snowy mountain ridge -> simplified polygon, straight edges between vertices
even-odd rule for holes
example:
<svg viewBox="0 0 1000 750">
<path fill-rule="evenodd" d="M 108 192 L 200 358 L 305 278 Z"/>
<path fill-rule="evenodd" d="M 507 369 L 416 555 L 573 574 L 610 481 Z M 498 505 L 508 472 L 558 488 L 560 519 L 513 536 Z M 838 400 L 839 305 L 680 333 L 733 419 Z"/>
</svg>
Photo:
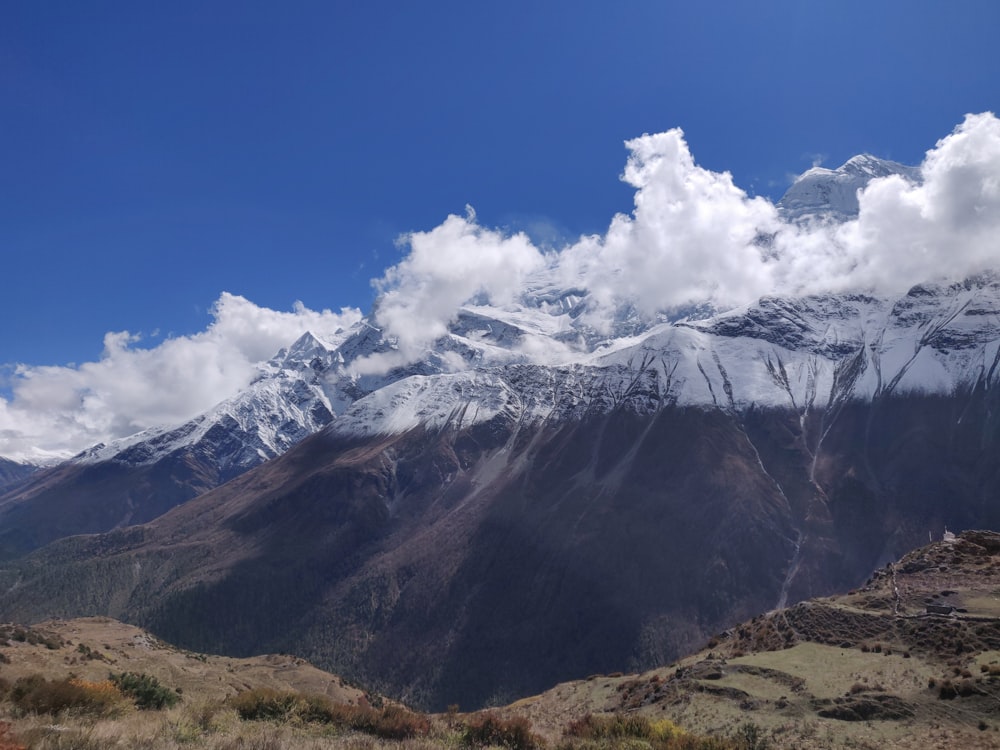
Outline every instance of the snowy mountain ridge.
<svg viewBox="0 0 1000 750">
<path fill-rule="evenodd" d="M 270 360 L 258 366 L 258 374 L 247 389 L 180 426 L 154 428 L 105 444 L 96 445 L 71 459 L 74 463 L 97 463 L 111 460 L 138 466 L 150 464 L 171 453 L 188 448 L 199 448 L 213 452 L 221 468 L 228 473 L 236 473 L 282 453 L 304 437 L 320 429 L 332 419 L 335 406 L 322 374 L 331 367 L 337 342 L 324 341 L 307 332 L 286 350 L 281 350 Z"/>
<path fill-rule="evenodd" d="M 591 409 L 633 408 L 643 412 L 674 404 L 740 410 L 753 407 L 830 408 L 846 399 L 873 399 L 900 392 L 946 393 L 995 383 L 1000 344 L 1000 282 L 988 274 L 957 285 L 922 285 L 894 297 L 851 294 L 763 298 L 748 306 L 721 312 L 706 306 L 648 320 L 626 306 L 619 310 L 608 331 L 596 331 L 585 324 L 588 290 L 556 282 L 543 271 L 533 276 L 517 301 L 499 307 L 476 297 L 460 308 L 446 334 L 407 364 L 373 369 L 373 357 L 395 353 L 397 346 L 377 325 L 377 310 L 348 330 L 336 334 L 308 333 L 264 364 L 247 389 L 183 425 L 153 429 L 82 452 L 73 461 L 87 464 L 110 460 L 141 466 L 177 450 L 206 450 L 228 471 L 238 472 L 280 454 L 306 436 L 326 427 L 340 436 L 395 433 L 419 427 L 465 426 L 485 422 L 501 413 L 527 421 L 563 418 Z M 843 221 L 857 213 L 857 191 L 872 179 L 892 175 L 919 181 L 919 169 L 860 155 L 835 170 L 811 168 L 797 180 L 777 206 L 794 221 Z"/>
<path fill-rule="evenodd" d="M 645 414 L 672 404 L 739 411 L 755 407 L 791 408 L 800 411 L 834 407 L 848 400 L 871 400 L 904 393 L 952 394 L 959 390 L 996 387 L 1000 360 L 1000 279 L 987 275 L 958 285 L 916 287 L 899 296 L 831 295 L 800 298 L 768 297 L 746 307 L 699 320 L 660 323 L 637 335 L 615 339 L 547 365 L 518 361 L 488 363 L 489 347 L 478 337 L 452 335 L 474 353 L 466 372 L 405 376 L 355 401 L 327 429 L 339 435 L 389 434 L 416 428 L 467 427 L 505 412 L 516 420 L 564 419 L 582 411 L 628 408 Z M 498 328 L 509 338 L 515 323 L 497 310 Z"/>
<path fill-rule="evenodd" d="M 855 156 L 836 169 L 814 167 L 799 176 L 776 205 L 787 220 L 798 222 L 820 219 L 840 222 L 856 217 L 859 210 L 858 191 L 866 186 L 872 179 L 898 175 L 911 182 L 921 183 L 920 169 L 864 154 Z"/>
</svg>

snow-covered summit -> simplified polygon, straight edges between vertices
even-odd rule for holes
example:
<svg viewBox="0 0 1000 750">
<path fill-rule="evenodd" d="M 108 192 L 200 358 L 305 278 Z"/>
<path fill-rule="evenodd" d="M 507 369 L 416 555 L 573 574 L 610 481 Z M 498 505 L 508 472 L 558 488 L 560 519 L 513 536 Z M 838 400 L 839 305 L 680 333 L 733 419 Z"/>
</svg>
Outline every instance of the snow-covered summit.
<svg viewBox="0 0 1000 750">
<path fill-rule="evenodd" d="M 286 349 L 281 350 L 271 359 L 257 366 L 257 374 L 246 389 L 181 425 L 159 426 L 104 444 L 95 445 L 71 459 L 76 463 L 94 463 L 112 461 L 133 465 L 147 465 L 178 451 L 191 450 L 210 457 L 223 476 L 233 476 L 263 461 L 281 454 L 298 441 L 329 423 L 339 402 L 325 375 L 336 363 L 336 347 L 350 336 L 347 331 L 323 340 L 308 331 Z"/>
<path fill-rule="evenodd" d="M 836 169 L 813 167 L 798 177 L 776 205 L 787 220 L 800 221 L 817 218 L 838 221 L 843 221 L 856 217 L 859 210 L 858 191 L 865 187 L 874 179 L 897 175 L 916 183 L 921 181 L 920 169 L 865 154 L 853 157 Z"/>
</svg>

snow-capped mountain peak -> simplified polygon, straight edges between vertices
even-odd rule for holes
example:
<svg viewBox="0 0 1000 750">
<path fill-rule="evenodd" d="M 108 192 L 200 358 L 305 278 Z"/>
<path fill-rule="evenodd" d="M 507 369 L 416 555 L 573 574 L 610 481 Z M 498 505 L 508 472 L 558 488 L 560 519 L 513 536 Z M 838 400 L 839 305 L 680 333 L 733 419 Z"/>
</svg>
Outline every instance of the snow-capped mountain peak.
<svg viewBox="0 0 1000 750">
<path fill-rule="evenodd" d="M 859 208 L 858 191 L 864 188 L 874 179 L 898 175 L 912 182 L 921 182 L 920 169 L 865 154 L 853 157 L 836 169 L 813 167 L 798 177 L 779 201 L 777 206 L 786 219 L 797 222 L 819 219 L 844 221 L 857 216 Z"/>
<path fill-rule="evenodd" d="M 333 419 L 336 395 L 325 374 L 336 364 L 335 347 L 308 331 L 286 349 L 280 350 L 274 357 L 258 366 L 256 375 L 247 388 L 204 413 L 181 425 L 157 427 L 105 444 L 99 444 L 75 456 L 72 461 L 76 463 L 96 463 L 109 460 L 134 465 L 148 465 L 179 451 L 192 451 L 209 455 L 225 476 L 232 476 L 263 461 L 279 455 L 304 437 L 318 430 Z M 340 330 L 333 339 L 342 343 L 349 335 Z"/>
</svg>

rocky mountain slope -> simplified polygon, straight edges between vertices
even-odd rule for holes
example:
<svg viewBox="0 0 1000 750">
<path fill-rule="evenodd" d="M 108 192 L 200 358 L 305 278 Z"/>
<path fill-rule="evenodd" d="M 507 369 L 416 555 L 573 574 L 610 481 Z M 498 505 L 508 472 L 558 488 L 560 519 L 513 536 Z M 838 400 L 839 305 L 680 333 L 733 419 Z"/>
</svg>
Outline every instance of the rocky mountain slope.
<svg viewBox="0 0 1000 750">
<path fill-rule="evenodd" d="M 107 445 L 96 445 L 65 463 L 38 472 L 0 495 L 0 558 L 15 557 L 57 538 L 82 533 L 94 533 L 150 521 L 171 508 L 202 493 L 287 450 L 292 445 L 329 423 L 339 405 L 337 392 L 323 377 L 333 362 L 335 346 L 343 336 L 325 342 L 308 333 L 260 367 L 256 380 L 244 391 L 185 424 L 148 430 Z"/>
<path fill-rule="evenodd" d="M 884 385 L 878 381 L 883 359 L 892 371 L 885 388 L 948 390 L 975 380 L 988 365 L 986 345 L 995 338 L 996 296 L 969 288 L 964 295 L 929 287 L 900 300 L 842 296 L 802 300 L 764 299 L 757 306 L 718 315 L 708 306 L 666 312 L 651 320 L 626 306 L 618 311 L 610 330 L 595 330 L 588 324 L 589 292 L 547 271 L 536 273 L 516 302 L 499 308 L 471 298 L 452 322 L 448 332 L 420 356 L 377 373 L 366 361 L 396 354 L 397 343 L 375 326 L 376 312 L 346 331 L 308 333 L 259 367 L 259 375 L 247 389 L 185 424 L 159 427 L 89 449 L 64 464 L 38 473 L 30 483 L 20 482 L 29 472 L 6 462 L 0 468 L 0 558 L 13 558 L 60 537 L 143 523 L 273 457 L 337 418 L 344 434 L 361 434 L 438 423 L 460 408 L 464 419 L 483 420 L 510 394 L 493 373 L 499 365 L 538 362 L 532 352 L 549 349 L 551 364 L 579 372 L 581 395 L 573 408 L 590 408 L 586 388 L 600 380 L 611 398 L 631 387 L 636 367 L 662 391 L 657 397 L 682 403 L 741 408 L 749 404 L 788 405 L 806 411 L 820 398 L 870 397 Z M 919 180 L 919 170 L 861 155 L 835 170 L 813 168 L 800 177 L 778 205 L 784 215 L 797 221 L 844 220 L 857 212 L 856 191 L 873 178 L 894 174 Z M 838 383 L 834 394 L 834 370 L 844 353 L 871 346 L 866 384 Z M 559 414 L 547 400 L 548 381 L 557 376 L 540 369 L 535 394 L 522 387 L 520 408 L 530 420 Z M 367 400 L 345 415 L 352 403 L 367 395 Z"/>
<path fill-rule="evenodd" d="M 888 297 L 860 293 L 766 298 L 739 309 L 667 311 L 651 320 L 624 305 L 606 331 L 588 324 L 589 293 L 540 271 L 517 299 L 501 307 L 471 298 L 426 352 L 404 352 L 368 318 L 333 342 L 307 337 L 275 359 L 249 391 L 179 430 L 158 431 L 89 452 L 0 501 L 6 563 L 0 571 L 0 613 L 17 620 L 102 613 L 140 624 L 185 647 L 234 654 L 287 650 L 421 706 L 476 706 L 522 695 L 577 675 L 660 665 L 753 613 L 857 585 L 874 569 L 944 530 L 1000 526 L 998 366 L 1000 359 L 1000 278 L 986 273 L 955 284 L 928 283 Z M 865 158 L 825 176 L 831 184 L 896 168 Z M 109 534 L 57 539 L 75 532 L 115 528 Z"/>
<path fill-rule="evenodd" d="M 17 519 L 3 525 L 31 527 L 23 542 L 2 544 L 7 556 L 26 551 L 43 542 L 70 533 L 89 533 L 148 520 L 170 507 L 283 452 L 300 439 L 324 426 L 357 398 L 410 375 L 475 370 L 480 364 L 535 360 L 528 352 L 544 347 L 558 353 L 552 361 L 563 364 L 589 364 L 593 355 L 635 344 L 631 337 L 647 334 L 656 322 L 625 305 L 617 314 L 610 330 L 596 331 L 585 322 L 591 302 L 587 289 L 547 269 L 535 274 L 516 302 L 501 308 L 473 298 L 460 310 L 445 336 L 404 366 L 386 367 L 380 376 L 363 375 L 357 365 L 377 355 L 392 354 L 398 345 L 375 325 L 376 312 L 347 330 L 309 332 L 259 367 L 259 375 L 247 389 L 183 425 L 163 425 L 107 444 L 93 446 L 68 462 L 73 466 L 100 467 L 97 471 L 70 470 L 65 466 L 37 478 L 36 486 L 12 492 L 15 482 L 31 472 L 0 456 L 0 504 L 0 509 L 20 505 Z M 800 176 L 777 206 L 783 215 L 792 220 L 845 219 L 857 214 L 857 191 L 872 179 L 897 174 L 919 182 L 919 170 L 869 156 L 855 157 L 836 170 L 814 168 Z M 661 313 L 659 320 L 707 317 L 714 311 L 708 305 Z M 106 512 L 94 507 L 88 487 L 100 483 Z M 44 528 L 43 515 L 66 517 L 58 528 Z M 74 508 L 82 505 L 90 509 L 81 517 Z M 103 475 L 115 475 L 112 485 Z M 692 397 L 704 402 L 703 394 Z"/>
<path fill-rule="evenodd" d="M 13 461 L 0 457 L 0 493 L 24 481 L 32 474 L 36 471 L 38 467 L 31 465 Z"/>
<path fill-rule="evenodd" d="M 459 413 L 440 425 L 346 437 L 333 426 L 269 462 L 142 527 L 54 543 L 0 571 L 3 614 L 18 620 L 99 612 L 142 624 L 185 647 L 236 654 L 288 650 L 422 706 L 477 705 L 533 692 L 574 675 L 660 665 L 752 613 L 857 584 L 875 567 L 948 527 L 997 527 L 997 391 L 982 387 L 954 395 L 895 395 L 808 412 L 756 407 L 740 411 L 665 403 L 649 411 L 653 391 L 639 386 L 617 401 L 600 380 L 599 395 L 574 418 L 532 423 L 502 408 L 489 420 L 466 424 Z M 557 403 L 574 406 L 579 373 L 570 370 L 552 384 Z M 517 375 L 534 376 L 513 367 L 504 383 L 513 390 Z"/>
</svg>

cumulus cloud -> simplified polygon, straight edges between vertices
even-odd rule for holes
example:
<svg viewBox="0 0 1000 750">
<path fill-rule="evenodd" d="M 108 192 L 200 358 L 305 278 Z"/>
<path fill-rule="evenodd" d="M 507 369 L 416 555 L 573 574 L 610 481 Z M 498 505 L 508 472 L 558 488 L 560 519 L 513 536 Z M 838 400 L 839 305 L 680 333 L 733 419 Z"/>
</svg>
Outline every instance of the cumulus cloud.
<svg viewBox="0 0 1000 750">
<path fill-rule="evenodd" d="M 416 356 L 429 344 L 447 332 L 447 326 L 463 303 L 475 297 L 485 298 L 493 304 L 500 305 L 513 301 L 523 289 L 525 277 L 546 265 L 545 255 L 522 232 L 510 236 L 479 226 L 473 210 L 468 206 L 465 217 L 452 215 L 431 231 L 410 233 L 399 240 L 410 250 L 404 260 L 386 271 L 385 275 L 374 283 L 380 293 L 375 312 L 376 319 L 389 335 L 398 339 L 399 352 L 356 364 L 357 371 L 380 369 Z"/>
<path fill-rule="evenodd" d="M 922 184 L 913 184 L 895 176 L 874 181 L 859 195 L 860 211 L 858 219 L 841 226 L 835 239 L 848 263 L 840 285 L 869 286 L 880 289 L 909 285 L 941 276 L 959 278 L 1000 265 L 1000 121 L 993 114 L 967 115 L 962 124 L 927 153 L 921 166 Z"/>
<path fill-rule="evenodd" d="M 18 365 L 11 380 L 12 399 L 0 399 L 0 455 L 28 460 L 64 456 L 94 444 L 130 434 L 153 426 L 183 422 L 248 386 L 255 373 L 255 365 L 290 344 L 307 330 L 320 334 L 352 325 L 361 317 L 359 310 L 313 311 L 298 303 L 291 313 L 260 307 L 240 296 L 223 293 L 212 308 L 213 321 L 203 333 L 169 339 L 152 348 L 140 348 L 140 337 L 127 332 L 106 333 L 100 360 L 70 367 Z"/>
<path fill-rule="evenodd" d="M 776 208 L 764 198 L 751 198 L 734 184 L 730 173 L 716 173 L 696 165 L 679 128 L 663 133 L 644 136 L 625 143 L 631 153 L 622 179 L 636 188 L 633 214 L 615 216 L 605 236 L 585 238 L 564 250 L 559 261 L 564 280 L 583 279 L 590 293 L 592 323 L 599 324 L 615 307 L 630 303 L 648 316 L 662 309 L 708 300 L 727 304 L 758 296 L 772 287 L 771 270 L 755 240 L 763 234 L 776 232 L 779 224 Z"/>
<path fill-rule="evenodd" d="M 614 216 L 605 234 L 586 237 L 544 253 L 521 234 L 510 236 L 479 226 L 471 212 L 464 218 L 452 216 L 432 231 L 408 235 L 409 255 L 377 282 L 383 296 L 377 319 L 400 343 L 403 360 L 444 332 L 461 304 L 482 293 L 496 302 L 514 299 L 526 278 L 543 271 L 551 283 L 588 290 L 587 324 L 605 330 L 623 304 L 647 316 L 695 303 L 709 302 L 725 307 L 748 303 L 765 294 L 796 294 L 853 289 L 878 292 L 901 291 L 922 281 L 963 277 L 1000 264 L 1000 122 L 992 113 L 972 115 L 928 152 L 920 168 L 922 181 L 915 184 L 898 175 L 872 180 L 859 196 L 859 217 L 839 225 L 816 223 L 805 226 L 784 222 L 774 204 L 763 198 L 750 196 L 734 184 L 730 174 L 713 172 L 697 165 L 680 129 L 640 137 L 625 143 L 630 153 L 622 179 L 636 189 L 632 214 Z"/>
</svg>

